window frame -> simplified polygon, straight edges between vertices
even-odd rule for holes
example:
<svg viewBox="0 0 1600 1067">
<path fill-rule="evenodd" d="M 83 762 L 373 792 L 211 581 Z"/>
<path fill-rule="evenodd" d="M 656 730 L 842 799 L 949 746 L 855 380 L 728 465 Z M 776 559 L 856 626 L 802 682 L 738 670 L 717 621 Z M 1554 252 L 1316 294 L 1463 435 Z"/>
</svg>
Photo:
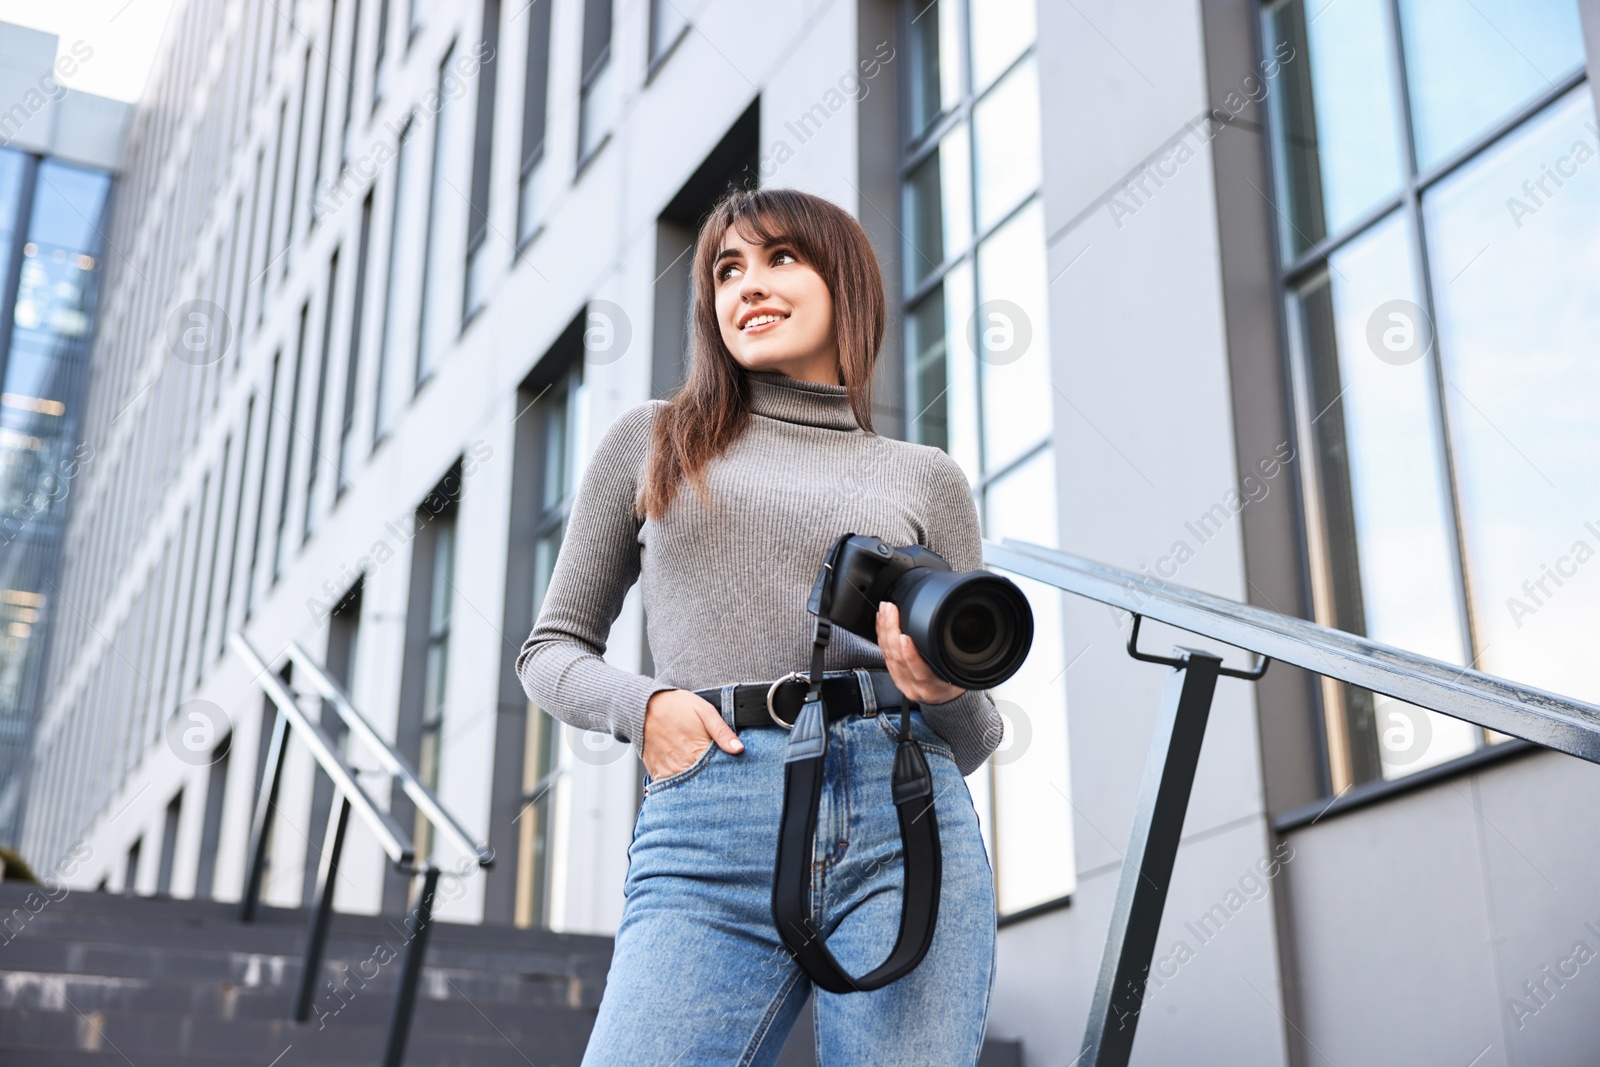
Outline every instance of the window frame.
<svg viewBox="0 0 1600 1067">
<path fill-rule="evenodd" d="M 1588 78 L 1588 65 L 1580 65 L 1425 171 L 1419 168 L 1400 0 L 1383 0 L 1384 16 L 1392 50 L 1389 74 L 1402 146 L 1399 189 L 1335 232 L 1327 233 L 1297 255 L 1286 257 L 1282 212 L 1269 209 L 1275 294 L 1280 319 L 1282 354 L 1290 386 L 1290 420 L 1296 452 L 1303 464 L 1297 505 L 1313 619 L 1323 625 L 1335 626 L 1332 586 L 1335 578 L 1332 548 L 1328 543 L 1323 491 L 1325 472 L 1312 427 L 1313 354 L 1307 350 L 1296 291 L 1326 269 L 1335 255 L 1398 213 L 1402 216 L 1414 284 L 1429 323 L 1438 322 L 1422 203 L 1426 194 L 1517 131 Z M 1426 361 L 1431 421 L 1440 434 L 1441 490 L 1444 497 L 1460 638 L 1469 667 L 1476 665 L 1485 650 L 1474 618 L 1473 595 L 1448 404 L 1442 342 L 1435 331 Z M 1477 726 L 1474 750 L 1439 763 L 1420 765 L 1388 779 L 1379 774 L 1356 780 L 1356 757 L 1344 683 L 1321 675 L 1314 690 L 1321 719 L 1320 755 L 1329 796 L 1338 796 L 1361 786 L 1393 785 L 1459 761 L 1473 761 L 1510 739 Z M 1285 166 L 1278 101 L 1269 99 L 1265 135 L 1267 193 L 1271 204 L 1278 204 Z M 1271 44 L 1267 23 L 1272 0 L 1255 5 L 1256 56 L 1266 62 Z"/>
</svg>

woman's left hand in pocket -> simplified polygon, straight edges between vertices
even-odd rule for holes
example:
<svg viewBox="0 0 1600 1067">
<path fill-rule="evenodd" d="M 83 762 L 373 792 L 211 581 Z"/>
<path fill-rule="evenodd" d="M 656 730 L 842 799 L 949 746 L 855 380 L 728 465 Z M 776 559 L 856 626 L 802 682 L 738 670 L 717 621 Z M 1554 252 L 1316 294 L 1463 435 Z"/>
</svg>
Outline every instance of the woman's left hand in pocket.
<svg viewBox="0 0 1600 1067">
<path fill-rule="evenodd" d="M 889 600 L 880 601 L 876 622 L 879 646 L 892 679 L 903 694 L 921 704 L 942 704 L 961 696 L 966 690 L 945 681 L 936 675 L 916 648 L 911 638 L 899 629 L 898 607 Z"/>
</svg>

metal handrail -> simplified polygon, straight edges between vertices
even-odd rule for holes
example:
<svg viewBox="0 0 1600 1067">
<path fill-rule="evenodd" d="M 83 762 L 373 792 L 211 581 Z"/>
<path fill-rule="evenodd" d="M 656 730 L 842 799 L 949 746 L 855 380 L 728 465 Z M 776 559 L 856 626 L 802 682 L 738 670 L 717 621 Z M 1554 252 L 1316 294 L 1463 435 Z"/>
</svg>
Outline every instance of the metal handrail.
<svg viewBox="0 0 1600 1067">
<path fill-rule="evenodd" d="M 983 541 L 985 563 L 1169 625 L 1397 699 L 1595 762 L 1600 762 L 1600 706 L 1434 659 L 1342 631 L 1038 545 L 1007 538 L 998 543 Z"/>
<path fill-rule="evenodd" d="M 315 760 L 330 777 L 337 788 L 353 801 L 353 809 L 371 828 L 385 853 L 397 864 L 410 864 L 415 856 L 411 838 L 389 813 L 375 803 L 334 750 L 333 743 L 319 724 L 307 717 L 285 685 L 268 667 L 242 634 L 235 632 L 230 639 L 230 645 L 252 671 L 270 699 L 302 735 Z"/>
<path fill-rule="evenodd" d="M 430 820 L 466 851 L 477 856 L 479 867 L 492 866 L 494 851 L 486 845 L 479 845 L 442 805 L 435 794 L 422 782 L 414 769 L 389 741 L 381 736 L 354 706 L 343 689 L 298 643 L 290 642 L 286 652 L 297 671 L 303 671 L 318 695 L 328 702 L 339 716 L 376 757 L 386 772 L 397 779 L 403 791 Z"/>
<path fill-rule="evenodd" d="M 1594 762 L 1600 762 L 1600 707 L 1413 653 L 1355 635 L 1042 546 L 1007 538 L 1000 542 L 983 541 L 983 563 L 1133 613 L 1135 623 L 1126 650 L 1136 659 L 1172 668 L 1155 721 L 1080 1055 L 1079 1067 L 1125 1067 L 1129 1061 L 1216 684 L 1221 676 L 1255 680 L 1274 658 L 1368 690 Z M 1260 655 L 1262 661 L 1251 670 L 1225 668 L 1216 653 L 1181 647 L 1170 658 L 1137 650 L 1138 622 L 1143 616 Z"/>
<path fill-rule="evenodd" d="M 299 707 L 295 695 L 237 630 L 230 635 L 229 644 L 250 669 L 278 711 L 263 765 L 263 777 L 254 815 L 245 890 L 239 911 L 242 922 L 253 920 L 265 866 L 267 837 L 275 809 L 290 729 L 299 730 L 317 762 L 335 784 L 337 809 L 330 813 L 310 915 L 306 950 L 291 1017 L 298 1023 L 309 1019 L 332 913 L 334 886 L 352 807 L 370 825 L 388 857 L 408 876 L 423 875 L 423 884 L 411 913 L 410 932 L 380 1064 L 384 1067 L 400 1067 L 404 1057 L 441 871 L 428 855 L 417 867 L 414 841 L 388 811 L 378 807 L 337 752 L 331 738 Z M 493 863 L 493 850 L 474 841 L 418 776 L 408 761 L 357 711 L 342 688 L 296 643 L 286 649 L 292 665 L 370 751 L 432 825 L 439 828 L 475 857 L 479 868 Z"/>
</svg>

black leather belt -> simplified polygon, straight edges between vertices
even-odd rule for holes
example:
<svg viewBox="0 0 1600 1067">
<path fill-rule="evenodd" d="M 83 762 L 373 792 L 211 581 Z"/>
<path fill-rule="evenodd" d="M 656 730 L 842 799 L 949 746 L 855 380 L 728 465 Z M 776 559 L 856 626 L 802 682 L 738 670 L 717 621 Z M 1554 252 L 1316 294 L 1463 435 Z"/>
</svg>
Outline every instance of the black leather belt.
<svg viewBox="0 0 1600 1067">
<path fill-rule="evenodd" d="M 734 689 L 734 724 L 736 728 L 778 725 L 790 727 L 803 704 L 808 684 L 807 676 L 801 672 L 792 672 L 775 682 L 741 684 Z M 873 694 L 873 708 L 865 707 L 861 685 L 855 672 L 835 674 L 830 672 L 824 674 L 821 688 L 827 722 L 857 714 L 873 714 L 888 709 L 898 710 L 906 700 L 886 670 L 868 669 L 867 673 Z M 720 710 L 722 706 L 722 687 L 712 687 L 694 691 Z"/>
</svg>

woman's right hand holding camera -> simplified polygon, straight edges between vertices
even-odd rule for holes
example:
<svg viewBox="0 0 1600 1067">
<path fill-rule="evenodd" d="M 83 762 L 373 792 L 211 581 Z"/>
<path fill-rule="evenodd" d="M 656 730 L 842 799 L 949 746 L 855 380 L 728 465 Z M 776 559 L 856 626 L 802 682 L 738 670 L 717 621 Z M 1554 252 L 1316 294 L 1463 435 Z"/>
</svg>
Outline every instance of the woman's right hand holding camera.
<svg viewBox="0 0 1600 1067">
<path fill-rule="evenodd" d="M 659 781 L 686 770 L 705 753 L 710 744 L 714 743 L 732 755 L 743 751 L 743 744 L 715 706 L 694 692 L 679 688 L 653 693 L 647 704 L 643 745 L 643 761 L 652 781 Z"/>
</svg>

